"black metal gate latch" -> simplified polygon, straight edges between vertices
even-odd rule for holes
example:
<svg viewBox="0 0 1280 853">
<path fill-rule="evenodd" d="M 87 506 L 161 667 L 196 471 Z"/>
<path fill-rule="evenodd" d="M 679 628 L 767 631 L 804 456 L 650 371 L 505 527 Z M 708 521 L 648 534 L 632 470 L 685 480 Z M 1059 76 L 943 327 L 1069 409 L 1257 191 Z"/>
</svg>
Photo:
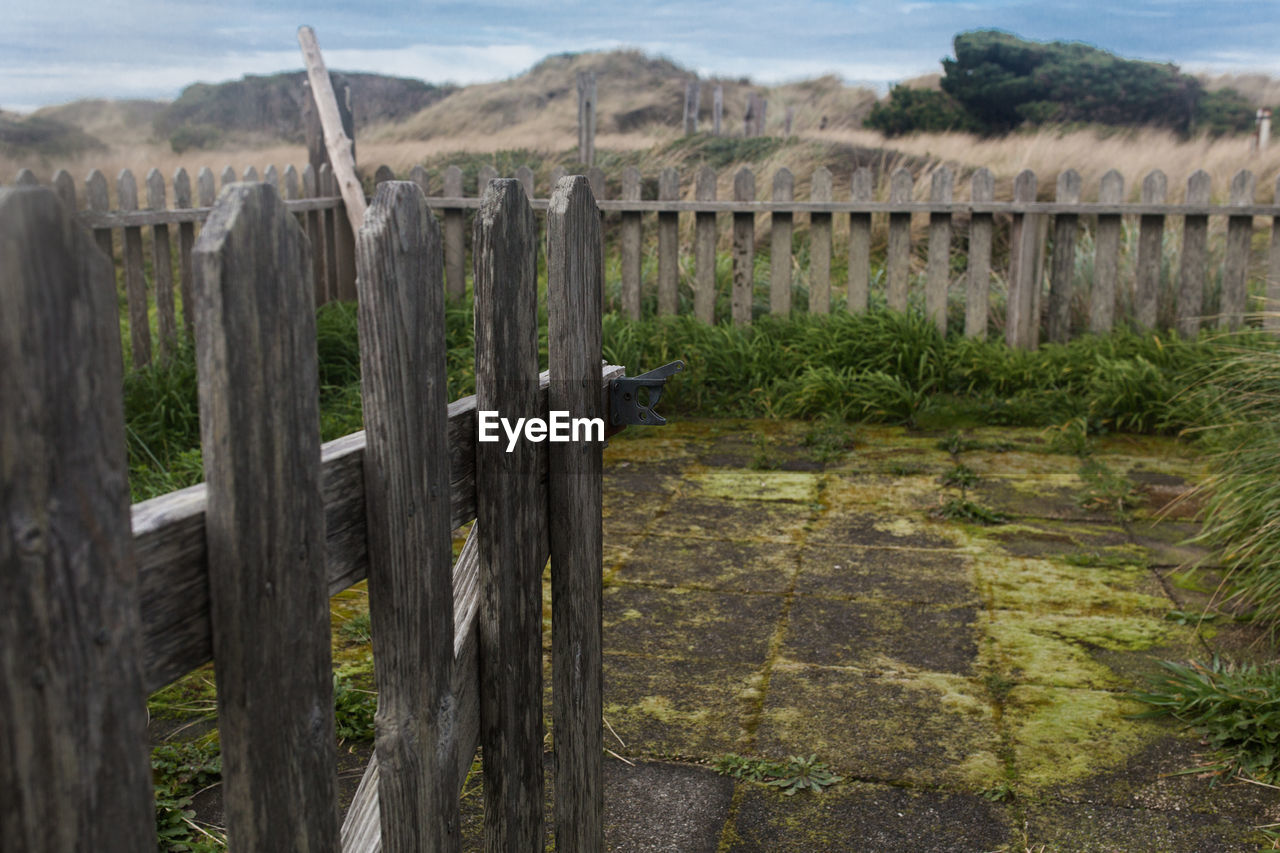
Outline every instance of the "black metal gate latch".
<svg viewBox="0 0 1280 853">
<path fill-rule="evenodd" d="M 610 418 L 613 426 L 634 425 L 663 426 L 667 420 L 653 410 L 663 393 L 666 378 L 684 370 L 684 363 L 678 360 L 637 376 L 614 379 L 610 384 L 611 404 Z"/>
</svg>

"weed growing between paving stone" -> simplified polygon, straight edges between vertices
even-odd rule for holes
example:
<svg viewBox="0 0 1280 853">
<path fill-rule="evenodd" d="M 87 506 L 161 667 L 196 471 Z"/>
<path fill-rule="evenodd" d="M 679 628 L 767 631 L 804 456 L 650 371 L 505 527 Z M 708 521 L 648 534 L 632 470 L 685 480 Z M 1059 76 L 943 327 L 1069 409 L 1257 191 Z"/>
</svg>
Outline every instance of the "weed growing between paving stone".
<svg viewBox="0 0 1280 853">
<path fill-rule="evenodd" d="M 820 793 L 825 789 L 842 781 L 843 777 L 833 774 L 824 762 L 819 762 L 814 754 L 807 757 L 792 756 L 785 762 L 776 762 L 765 759 L 748 758 L 730 752 L 716 760 L 713 767 L 720 774 L 741 780 L 757 782 L 781 788 L 784 795 L 792 796 L 799 791 L 807 789 Z"/>
<path fill-rule="evenodd" d="M 161 850 L 195 853 L 218 853 L 226 849 L 226 835 L 216 828 L 197 821 L 191 807 L 193 796 L 221 782 L 220 744 L 215 731 L 195 740 L 165 743 L 153 749 L 151 760 L 153 776 L 158 843 Z"/>
</svg>

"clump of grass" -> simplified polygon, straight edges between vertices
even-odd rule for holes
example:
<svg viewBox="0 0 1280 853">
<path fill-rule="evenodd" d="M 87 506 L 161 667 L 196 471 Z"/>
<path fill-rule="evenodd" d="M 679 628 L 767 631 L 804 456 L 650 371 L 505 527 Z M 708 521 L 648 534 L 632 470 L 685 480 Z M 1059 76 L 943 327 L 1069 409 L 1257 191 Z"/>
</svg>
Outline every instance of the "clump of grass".
<svg viewBox="0 0 1280 853">
<path fill-rule="evenodd" d="M 792 756 L 785 762 L 776 762 L 765 759 L 747 758 L 730 752 L 716 760 L 714 767 L 719 774 L 742 780 L 753 781 L 781 788 L 784 795 L 790 796 L 806 788 L 820 794 L 824 789 L 842 781 L 843 777 L 833 774 L 827 766 L 812 754 L 806 758 L 802 756 Z"/>
<path fill-rule="evenodd" d="M 372 636 L 371 616 L 369 612 L 363 612 L 357 614 L 343 624 L 339 630 L 340 635 L 349 640 L 356 643 L 366 643 L 370 641 Z"/>
<path fill-rule="evenodd" d="M 938 517 L 948 520 L 965 522 L 983 525 L 996 525 L 1006 523 L 1011 517 L 1004 513 L 984 507 L 974 502 L 961 497 L 948 499 L 934 512 Z"/>
<path fill-rule="evenodd" d="M 1216 657 L 1210 663 L 1192 662 L 1186 665 L 1163 661 L 1164 672 L 1150 678 L 1149 688 L 1134 697 L 1153 708 L 1139 717 L 1171 716 L 1198 732 L 1214 750 L 1216 760 L 1199 770 L 1230 776 L 1239 774 L 1267 784 L 1280 784 L 1280 668 L 1273 664 L 1259 666 L 1226 664 Z"/>
<path fill-rule="evenodd" d="M 962 463 L 957 463 L 954 467 L 943 474 L 941 480 L 943 485 L 961 489 L 962 495 L 966 494 L 968 489 L 976 485 L 980 479 L 975 471 Z"/>
<path fill-rule="evenodd" d="M 336 723 L 336 732 L 339 740 L 372 741 L 375 733 L 375 715 L 377 707 L 377 696 L 375 692 L 360 685 L 350 673 L 339 672 L 334 675 L 333 693 Z"/>
<path fill-rule="evenodd" d="M 1122 474 L 1118 473 L 1101 461 L 1091 458 L 1084 461 L 1080 468 L 1080 475 L 1085 484 L 1085 488 L 1080 497 L 1079 502 L 1084 509 L 1113 512 L 1121 518 L 1127 517 L 1140 502 L 1141 496 L 1130 479 Z"/>
<path fill-rule="evenodd" d="M 838 419 L 827 417 L 820 419 L 806 431 L 802 439 L 802 445 L 808 448 L 810 457 L 819 464 L 826 465 L 842 458 L 855 444 L 857 432 L 854 427 Z"/>
</svg>

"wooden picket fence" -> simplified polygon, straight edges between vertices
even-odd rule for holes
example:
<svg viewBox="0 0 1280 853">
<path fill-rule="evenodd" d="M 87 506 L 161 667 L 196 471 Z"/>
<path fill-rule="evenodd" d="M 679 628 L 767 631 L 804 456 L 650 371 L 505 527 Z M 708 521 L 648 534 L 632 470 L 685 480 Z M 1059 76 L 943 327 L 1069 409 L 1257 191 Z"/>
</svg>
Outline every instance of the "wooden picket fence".
<svg viewBox="0 0 1280 853">
<path fill-rule="evenodd" d="M 601 850 L 601 444 L 477 443 L 476 409 L 522 418 L 555 409 L 607 420 L 607 384 L 622 368 L 601 365 L 600 217 L 584 178 L 566 178 L 555 188 L 546 217 L 551 369 L 538 374 L 537 239 L 533 213 L 516 181 L 491 183 L 475 218 L 476 396 L 447 402 L 441 229 L 415 185 L 381 185 L 357 237 L 364 411 L 369 430 L 320 444 L 313 255 L 294 207 L 263 182 L 225 187 L 192 246 L 188 316 L 194 325 L 206 483 L 129 507 L 116 295 L 109 259 L 48 188 L 0 188 L 0 449 L 5 513 L 0 542 L 0 799 L 7 849 L 133 851 L 156 848 L 145 709 L 146 695 L 212 659 L 216 665 L 225 815 L 232 850 L 457 850 L 459 793 L 478 744 L 483 746 L 486 849 L 540 851 L 544 842 L 541 569 L 552 558 L 556 834 L 559 850 Z M 379 700 L 375 757 L 341 826 L 337 809 L 329 597 L 368 577 Z M 476 520 L 458 561 L 451 561 L 451 531 Z"/>
<path fill-rule="evenodd" d="M 840 304 L 853 313 L 881 303 L 898 312 L 918 305 L 946 332 L 950 303 L 964 302 L 963 334 L 982 337 L 1000 328 L 1010 346 L 1035 348 L 1042 336 L 1056 343 L 1085 332 L 1106 332 L 1122 321 L 1147 330 L 1167 325 L 1190 337 L 1206 326 L 1239 327 L 1251 309 L 1248 286 L 1255 217 L 1272 221 L 1263 307 L 1280 305 L 1280 204 L 1256 204 L 1256 178 L 1244 169 L 1233 178 L 1228 204 L 1210 204 L 1210 176 L 1200 170 L 1189 177 L 1184 203 L 1167 204 L 1168 178 L 1157 170 L 1143 180 L 1140 202 L 1126 204 L 1123 178 L 1114 170 L 1103 176 L 1093 202 L 1084 202 L 1082 180 L 1072 169 L 1059 174 L 1053 201 L 1040 201 L 1036 175 L 1027 170 L 1016 177 L 1011 199 L 996 200 L 992 173 L 980 168 L 969 177 L 970 199 L 954 199 L 955 176 L 948 167 L 932 171 L 927 200 L 919 200 L 912 172 L 900 167 L 889 176 L 886 200 L 875 200 L 875 177 L 868 167 L 853 171 L 847 188 L 837 191 L 830 170 L 821 167 L 811 175 L 809 199 L 794 199 L 795 178 L 785 167 L 772 174 L 769 201 L 760 201 L 755 173 L 745 168 L 733 175 L 733 199 L 717 199 L 717 173 L 705 166 L 688 183 L 672 168 L 658 175 L 656 199 L 642 199 L 642 176 L 631 167 L 612 182 L 596 167 L 587 176 L 600 210 L 615 217 L 606 233 L 616 233 L 621 273 L 618 299 L 609 308 L 639 319 L 647 286 L 656 288 L 656 313 L 677 314 L 685 294 L 697 318 L 714 323 L 718 298 L 715 270 L 720 214 L 731 217 L 732 279 L 729 314 L 735 324 L 749 324 L 757 312 L 755 261 L 757 238 L 768 214 L 769 258 L 768 313 L 790 314 L 795 287 L 792 238 L 798 215 L 808 217 L 807 310 L 822 315 Z M 190 208 L 190 189 L 184 172 L 173 179 L 175 208 L 164 210 L 164 179 L 153 169 L 147 176 L 149 210 L 137 212 L 131 174 L 119 177 L 119 211 L 106 211 L 105 179 L 95 171 L 87 183 L 88 209 L 78 215 L 107 250 L 113 229 L 123 230 L 122 268 L 128 296 L 134 365 L 149 361 L 148 292 L 154 292 L 161 350 L 168 348 L 174 328 L 169 228 L 179 229 L 180 281 L 185 296 L 194 225 L 209 214 L 214 180 L 208 169 L 198 175 L 199 207 Z M 341 202 L 326 166 L 317 179 L 288 167 L 280 178 L 271 166 L 263 179 L 283 186 L 289 208 L 305 220 L 315 250 L 313 275 L 317 302 L 354 297 L 354 253 Z M 464 172 L 454 165 L 433 176 L 417 165 L 409 173 L 443 221 L 446 293 L 459 300 L 466 294 L 467 219 L 480 204 L 479 194 L 498 173 L 486 165 L 464 192 Z M 1085 307 L 1073 321 L 1072 303 L 1087 298 L 1073 293 L 1078 238 L 1086 222 L 1094 238 L 1093 279 Z M 653 284 L 643 282 L 645 215 L 657 217 L 657 264 Z M 1181 251 L 1175 282 L 1161 283 L 1166 231 L 1181 228 Z M 1207 239 L 1214 216 L 1227 223 L 1221 271 L 1210 269 Z M 681 281 L 680 216 L 693 215 L 691 281 Z M 883 278 L 872 273 L 873 216 L 888 222 Z M 535 212 L 545 211 L 547 202 L 527 165 L 514 171 Z M 144 277 L 141 230 L 153 228 L 154 273 L 149 284 Z M 1126 218 L 1138 229 L 1136 257 L 1122 265 L 1122 234 Z M 913 246 L 912 217 L 928 217 L 926 244 Z M 1002 243 L 1007 228 L 1008 268 L 994 269 L 992 246 Z M 74 181 L 60 172 L 53 184 L 69 203 L 74 203 Z M 1007 287 L 1003 316 L 993 315 L 991 295 L 995 287 Z M 846 260 L 847 281 L 832 281 L 833 259 Z M 1280 333 L 1280 313 L 1271 310 L 1263 319 L 1268 328 Z M 836 245 L 836 216 L 847 217 L 843 245 Z M 396 177 L 383 165 L 375 171 L 374 185 Z M 925 258 L 922 275 L 913 274 L 913 256 Z M 1221 279 L 1221 293 L 1209 299 L 1209 283 Z M 955 253 L 966 256 L 963 272 L 953 270 Z M 607 198 L 610 184 L 620 190 L 620 198 Z M 18 182 L 36 182 L 25 169 Z M 564 169 L 550 174 L 554 186 Z M 227 168 L 222 183 L 236 178 Z"/>
</svg>

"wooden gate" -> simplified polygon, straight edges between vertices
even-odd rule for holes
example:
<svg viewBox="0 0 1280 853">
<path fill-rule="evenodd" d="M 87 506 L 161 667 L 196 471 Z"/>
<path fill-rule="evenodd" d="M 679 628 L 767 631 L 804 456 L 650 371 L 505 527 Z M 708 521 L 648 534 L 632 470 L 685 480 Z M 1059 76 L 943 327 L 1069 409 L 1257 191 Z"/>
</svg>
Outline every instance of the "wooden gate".
<svg viewBox="0 0 1280 853">
<path fill-rule="evenodd" d="M 357 240 L 365 431 L 320 444 L 312 249 L 297 221 L 267 183 L 225 187 L 194 248 L 195 331 L 205 483 L 129 507 L 121 387 L 121 345 L 111 264 L 47 188 L 0 189 L 0 456 L 4 521 L 0 553 L 0 849 L 128 851 L 155 849 L 145 696 L 211 659 L 215 662 L 227 829 L 232 850 L 458 850 L 458 792 L 478 745 L 483 745 L 486 849 L 539 850 L 544 846 L 541 570 L 552 558 L 556 840 L 560 850 L 601 848 L 601 443 L 477 443 L 476 409 L 514 417 L 544 416 L 548 409 L 608 420 L 607 387 L 623 369 L 601 364 L 601 219 L 585 177 L 560 180 L 546 217 L 551 370 L 538 373 L 537 230 L 524 190 L 514 179 L 489 184 L 475 224 L 476 396 L 446 400 L 441 230 L 416 184 L 382 183 Z M 329 596 L 368 577 L 379 700 L 375 755 L 343 824 L 336 804 Z M 476 519 L 459 559 L 451 561 L 451 532 Z"/>
</svg>

